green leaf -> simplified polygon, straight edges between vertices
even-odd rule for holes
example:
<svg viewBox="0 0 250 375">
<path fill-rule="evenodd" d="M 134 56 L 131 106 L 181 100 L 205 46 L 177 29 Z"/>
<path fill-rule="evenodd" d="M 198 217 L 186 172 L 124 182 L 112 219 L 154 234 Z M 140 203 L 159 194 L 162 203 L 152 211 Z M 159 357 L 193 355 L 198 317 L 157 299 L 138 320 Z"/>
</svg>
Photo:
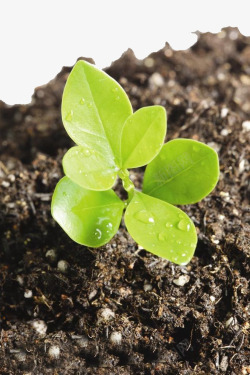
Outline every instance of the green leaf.
<svg viewBox="0 0 250 375">
<path fill-rule="evenodd" d="M 69 76 L 64 90 L 62 102 L 62 118 L 66 131 L 76 144 L 95 150 L 106 157 L 111 166 L 114 164 L 114 159 L 119 165 L 121 132 L 125 121 L 132 113 L 132 108 L 129 100 L 125 92 L 118 83 L 102 71 L 90 64 L 84 61 L 77 61 Z"/>
<path fill-rule="evenodd" d="M 114 165 L 109 165 L 108 161 L 100 154 L 96 151 L 81 146 L 71 147 L 64 156 L 63 161 L 63 166 L 64 172 L 68 177 L 79 185 L 87 189 L 99 191 L 98 190 L 104 191 L 109 189 L 113 186 L 116 179 L 117 173 L 118 168 Z"/>
<path fill-rule="evenodd" d="M 140 109 L 130 116 L 126 121 L 123 128 L 121 142 L 122 166 L 124 168 L 134 168 L 142 166 L 149 163 L 159 152 L 162 147 L 166 133 L 166 112 L 163 106 L 151 106 L 149 107 L 145 107 Z"/>
<path fill-rule="evenodd" d="M 125 223 L 129 232 L 136 242 L 144 248 L 152 253 L 169 260 L 174 263 L 183 265 L 188 263 L 191 259 L 195 250 L 197 242 L 197 237 L 195 227 L 191 219 L 181 210 L 165 202 L 141 193 L 137 192 L 129 204 L 125 214 Z"/>
<path fill-rule="evenodd" d="M 88 190 L 83 188 L 76 184 L 67 177 L 63 177 L 58 183 L 55 189 L 52 199 L 52 216 L 69 236 L 73 240 L 80 244 L 92 247 L 98 247 L 109 242 L 118 230 L 123 212 L 124 204 L 112 190 L 100 192 Z"/>
<path fill-rule="evenodd" d="M 143 192 L 147 194 L 163 200 L 170 203 L 179 205 L 195 203 L 199 201 L 209 194 L 213 190 L 217 183 L 219 176 L 219 163 L 217 153 L 210 147 L 202 143 L 193 140 L 183 139 L 176 139 L 165 144 L 155 159 L 147 166 L 144 177 Z"/>
</svg>

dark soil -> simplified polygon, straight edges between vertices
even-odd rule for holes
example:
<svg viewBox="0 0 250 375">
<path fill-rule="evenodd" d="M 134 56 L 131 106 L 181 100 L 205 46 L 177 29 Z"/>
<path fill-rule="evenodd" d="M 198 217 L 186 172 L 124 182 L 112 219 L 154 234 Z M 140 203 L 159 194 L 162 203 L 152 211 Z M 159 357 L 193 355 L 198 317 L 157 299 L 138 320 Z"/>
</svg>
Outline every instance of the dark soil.
<svg viewBox="0 0 250 375">
<path fill-rule="evenodd" d="M 200 35 L 198 42 L 189 50 L 174 52 L 167 43 L 163 49 L 142 61 L 137 60 L 130 49 L 106 71 L 121 83 L 130 97 L 135 110 L 143 106 L 158 104 L 163 105 L 168 113 L 168 140 L 179 137 L 187 137 L 207 143 L 218 151 L 221 168 L 220 180 L 215 190 L 200 203 L 183 207 L 195 222 L 199 236 L 198 246 L 192 262 L 184 267 L 177 266 L 142 249 L 131 239 L 122 223 L 118 233 L 109 244 L 95 250 L 73 243 L 53 220 L 50 213 L 50 202 L 53 189 L 62 175 L 61 160 L 64 153 L 72 144 L 61 123 L 60 107 L 63 88 L 71 68 L 64 68 L 53 81 L 35 90 L 31 104 L 8 106 L 0 101 L 0 234 L 0 329 L 0 374 L 147 374 L 249 374 L 248 308 L 249 244 L 249 140 L 250 100 L 250 39 L 241 35 L 238 30 L 229 28 L 216 35 L 208 33 Z M 142 168 L 130 172 L 135 184 L 140 189 L 143 172 Z M 188 283 L 179 287 L 173 282 L 181 275 L 187 275 Z M 116 189 L 121 194 L 121 186 L 118 182 Z"/>
</svg>

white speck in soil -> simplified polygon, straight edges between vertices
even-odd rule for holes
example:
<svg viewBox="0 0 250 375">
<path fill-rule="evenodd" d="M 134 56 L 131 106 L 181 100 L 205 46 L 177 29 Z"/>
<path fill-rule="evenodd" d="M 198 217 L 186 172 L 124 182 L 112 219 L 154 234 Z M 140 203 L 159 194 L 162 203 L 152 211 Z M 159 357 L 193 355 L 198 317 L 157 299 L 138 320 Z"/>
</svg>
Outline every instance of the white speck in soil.
<svg viewBox="0 0 250 375">
<path fill-rule="evenodd" d="M 120 332 L 116 331 L 115 331 L 111 333 L 110 338 L 111 343 L 115 344 L 116 345 L 120 345 L 122 340 L 122 334 Z"/>
<path fill-rule="evenodd" d="M 157 72 L 156 72 L 152 74 L 149 79 L 149 87 L 152 89 L 156 88 L 161 87 L 164 85 L 164 80 L 162 76 Z"/>
<path fill-rule="evenodd" d="M 52 249 L 51 249 L 47 251 L 45 255 L 46 259 L 47 257 L 48 262 L 52 264 L 56 262 L 58 257 L 56 250 Z"/>
<path fill-rule="evenodd" d="M 178 279 L 174 279 L 173 282 L 175 285 L 179 286 L 183 286 L 187 283 L 188 283 L 190 279 L 189 275 L 180 275 Z"/>
<path fill-rule="evenodd" d="M 47 327 L 46 323 L 42 320 L 33 320 L 35 321 L 31 321 L 31 325 L 36 331 L 36 332 L 42 336 L 46 335 Z"/>
<path fill-rule="evenodd" d="M 220 134 L 223 136 L 228 136 L 229 132 L 228 129 L 224 128 L 225 129 L 222 129 Z"/>
<path fill-rule="evenodd" d="M 244 132 L 249 132 L 250 130 L 250 122 L 248 119 L 246 122 L 245 120 L 242 124 L 243 133 Z"/>
<path fill-rule="evenodd" d="M 60 260 L 57 265 L 57 267 L 58 271 L 59 271 L 64 274 L 67 274 L 69 269 L 69 264 L 68 262 L 64 260 Z"/>
<path fill-rule="evenodd" d="M 221 118 L 224 118 L 228 115 L 229 109 L 225 107 L 221 109 Z"/>
<path fill-rule="evenodd" d="M 49 347 L 48 354 L 51 359 L 59 359 L 60 355 L 60 349 L 58 345 L 53 345 Z"/>
<path fill-rule="evenodd" d="M 106 320 L 106 322 L 111 320 L 115 318 L 115 314 L 112 310 L 108 308 L 105 308 L 100 311 L 98 311 L 98 317 L 99 315 L 98 320 L 99 322 L 103 321 L 105 322 Z"/>
<path fill-rule="evenodd" d="M 144 287 L 143 287 L 145 292 L 151 291 L 153 288 L 151 284 L 146 283 L 145 285 L 144 283 Z"/>
<path fill-rule="evenodd" d="M 32 290 L 26 289 L 24 293 L 24 297 L 28 299 L 31 298 L 32 298 L 33 294 Z"/>
</svg>

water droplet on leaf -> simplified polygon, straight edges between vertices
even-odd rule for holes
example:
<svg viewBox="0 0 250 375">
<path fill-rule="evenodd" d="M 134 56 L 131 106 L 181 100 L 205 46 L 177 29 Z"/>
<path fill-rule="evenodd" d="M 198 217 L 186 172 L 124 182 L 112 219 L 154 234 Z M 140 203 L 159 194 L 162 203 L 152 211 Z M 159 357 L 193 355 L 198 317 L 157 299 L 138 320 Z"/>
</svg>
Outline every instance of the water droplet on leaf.
<svg viewBox="0 0 250 375">
<path fill-rule="evenodd" d="M 86 148 L 85 150 L 85 148 L 83 149 L 82 150 L 83 155 L 87 157 L 91 155 L 92 154 L 92 150 Z"/>
<path fill-rule="evenodd" d="M 90 108 L 92 107 L 92 103 L 90 101 L 88 104 L 89 109 Z"/>
<path fill-rule="evenodd" d="M 73 111 L 72 110 L 67 114 L 66 119 L 68 121 L 72 121 L 73 115 Z"/>
<path fill-rule="evenodd" d="M 154 219 L 152 215 L 153 214 L 151 214 L 145 210 L 140 210 L 142 211 L 138 211 L 135 215 L 136 219 L 137 219 L 142 222 L 146 224 L 152 224 L 154 223 Z"/>
<path fill-rule="evenodd" d="M 200 146 L 198 145 L 193 145 L 193 147 L 192 148 L 194 152 L 198 152 L 200 150 Z"/>
<path fill-rule="evenodd" d="M 112 223 L 111 222 L 106 225 L 106 226 L 108 229 L 112 229 L 113 227 Z"/>
<path fill-rule="evenodd" d="M 100 229 L 96 228 L 94 235 L 98 238 L 96 239 L 101 239 L 102 235 L 102 231 Z"/>
<path fill-rule="evenodd" d="M 189 231 L 190 229 L 190 224 L 185 221 L 187 220 L 182 219 L 182 221 L 181 219 L 177 225 L 178 229 L 182 230 L 183 231 Z"/>
<path fill-rule="evenodd" d="M 83 98 L 80 99 L 80 104 L 83 105 L 85 104 L 85 99 Z"/>
<path fill-rule="evenodd" d="M 165 225 L 168 229 L 169 228 L 173 227 L 173 224 L 169 223 L 168 221 Z"/>
<path fill-rule="evenodd" d="M 164 232 L 160 232 L 158 235 L 158 238 L 160 241 L 164 241 L 165 239 L 165 233 Z"/>
</svg>

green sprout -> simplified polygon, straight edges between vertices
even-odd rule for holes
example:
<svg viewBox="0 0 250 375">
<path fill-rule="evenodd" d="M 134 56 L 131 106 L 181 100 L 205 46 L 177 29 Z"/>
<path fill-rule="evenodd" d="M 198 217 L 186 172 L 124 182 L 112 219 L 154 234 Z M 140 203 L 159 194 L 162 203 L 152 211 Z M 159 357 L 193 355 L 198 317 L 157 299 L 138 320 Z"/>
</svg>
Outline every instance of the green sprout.
<svg viewBox="0 0 250 375">
<path fill-rule="evenodd" d="M 118 230 L 125 209 L 125 224 L 129 233 L 137 243 L 150 252 L 180 265 L 187 264 L 193 256 L 197 242 L 196 230 L 193 222 L 182 210 L 174 206 L 196 203 L 209 194 L 215 188 L 219 174 L 219 165 L 217 153 L 205 144 L 190 139 L 177 139 L 164 144 L 167 124 L 165 108 L 161 106 L 151 106 L 142 108 L 133 113 L 131 104 L 125 92 L 119 84 L 105 73 L 85 61 L 78 61 L 70 73 L 64 90 L 62 102 L 62 120 L 67 133 L 77 145 L 68 150 L 63 159 L 63 168 L 66 176 L 57 183 L 52 199 L 52 216 L 69 236 L 73 240 L 80 244 L 96 248 L 108 243 Z M 130 179 L 128 169 L 146 166 L 142 192 L 136 190 L 134 185 Z M 121 179 L 124 187 L 128 194 L 128 198 L 124 203 L 112 189 L 118 175 Z"/>
</svg>

